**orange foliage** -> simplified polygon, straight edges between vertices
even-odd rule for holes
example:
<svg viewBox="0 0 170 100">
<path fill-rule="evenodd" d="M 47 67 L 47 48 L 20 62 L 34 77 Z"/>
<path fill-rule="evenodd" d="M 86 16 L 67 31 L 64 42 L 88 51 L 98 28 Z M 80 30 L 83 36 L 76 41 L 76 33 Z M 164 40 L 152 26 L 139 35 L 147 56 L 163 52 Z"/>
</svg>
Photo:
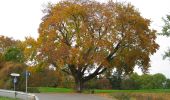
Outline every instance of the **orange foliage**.
<svg viewBox="0 0 170 100">
<path fill-rule="evenodd" d="M 120 67 L 124 69 L 127 73 L 133 71 L 135 65 L 139 65 L 144 71 L 148 69 L 150 60 L 149 56 L 156 52 L 159 46 L 155 41 L 156 37 L 155 33 L 156 31 L 149 28 L 150 22 L 148 19 L 143 18 L 137 10 L 131 4 L 119 3 L 115 3 L 111 1 L 107 3 L 100 3 L 95 1 L 91 1 L 71 0 L 65 0 L 67 1 L 62 1 L 54 5 L 50 5 L 47 10 L 46 14 L 43 18 L 39 28 L 39 37 L 37 41 L 38 45 L 39 59 L 43 61 L 53 65 L 66 71 L 74 77 L 76 82 L 84 82 L 88 80 L 105 71 L 109 67 L 116 68 Z M 88 71 L 90 72 L 94 69 L 94 73 L 88 74 L 90 75 L 84 74 Z"/>
</svg>

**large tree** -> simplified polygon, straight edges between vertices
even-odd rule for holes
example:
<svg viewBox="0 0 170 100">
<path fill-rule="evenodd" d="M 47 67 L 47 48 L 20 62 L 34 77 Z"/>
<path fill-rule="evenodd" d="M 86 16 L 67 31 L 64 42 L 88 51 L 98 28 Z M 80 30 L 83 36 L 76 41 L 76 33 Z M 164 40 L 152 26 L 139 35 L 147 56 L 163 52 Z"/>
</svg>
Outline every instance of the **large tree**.
<svg viewBox="0 0 170 100">
<path fill-rule="evenodd" d="M 122 67 L 126 72 L 133 71 L 135 65 L 138 65 L 145 72 L 150 66 L 150 56 L 155 53 L 158 48 L 158 44 L 154 42 L 156 38 L 155 30 L 150 29 L 150 20 L 143 18 L 137 10 L 131 4 L 121 3 L 115 3 L 111 1 L 107 3 L 100 3 L 95 1 L 85 0 L 69 0 L 67 1 L 62 1 L 56 4 L 50 5 L 44 10 L 45 15 L 42 19 L 39 29 L 39 37 L 37 40 L 38 48 L 36 56 L 40 58 L 42 62 L 43 61 L 57 68 L 57 70 L 61 70 L 74 77 L 76 85 L 77 91 L 81 91 L 84 83 L 102 73 L 110 68 Z M 121 67 L 119 64 L 123 64 Z"/>
</svg>

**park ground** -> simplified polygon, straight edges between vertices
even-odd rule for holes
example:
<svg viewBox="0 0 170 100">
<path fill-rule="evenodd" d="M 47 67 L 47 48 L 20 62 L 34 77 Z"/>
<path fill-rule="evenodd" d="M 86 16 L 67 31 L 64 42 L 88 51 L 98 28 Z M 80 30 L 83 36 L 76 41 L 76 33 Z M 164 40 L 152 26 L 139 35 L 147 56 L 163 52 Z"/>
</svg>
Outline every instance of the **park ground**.
<svg viewBox="0 0 170 100">
<path fill-rule="evenodd" d="M 31 88 L 32 92 L 38 96 L 40 100 L 169 100 L 170 96 L 170 89 L 159 89 L 141 90 L 105 90 L 93 89 L 83 91 L 83 93 L 76 93 L 73 89 L 65 88 L 59 88 L 41 87 L 37 87 L 35 88 Z M 20 99 L 15 99 L 0 97 L 0 100 L 18 100 Z"/>
<path fill-rule="evenodd" d="M 37 90 L 41 93 L 38 93 L 37 95 L 42 97 L 46 95 L 44 94 L 50 95 L 52 97 L 58 96 L 56 97 L 61 98 L 58 100 L 70 100 L 68 99 L 73 98 L 73 100 L 83 100 L 83 97 L 88 97 L 84 100 L 169 100 L 170 96 L 170 89 L 159 89 L 141 90 L 101 90 L 97 89 L 91 90 L 86 90 L 81 94 L 77 94 L 73 89 L 63 88 L 57 88 L 43 87 L 39 87 L 35 89 Z M 60 99 L 63 97 L 64 97 L 64 99 Z M 77 99 L 77 98 L 81 98 L 82 99 Z M 50 100 L 54 100 L 52 99 L 47 99 Z M 93 90 L 94 92 L 94 93 L 92 92 Z"/>
<path fill-rule="evenodd" d="M 18 100 L 20 99 L 16 99 L 5 97 L 0 97 L 0 100 Z"/>
</svg>

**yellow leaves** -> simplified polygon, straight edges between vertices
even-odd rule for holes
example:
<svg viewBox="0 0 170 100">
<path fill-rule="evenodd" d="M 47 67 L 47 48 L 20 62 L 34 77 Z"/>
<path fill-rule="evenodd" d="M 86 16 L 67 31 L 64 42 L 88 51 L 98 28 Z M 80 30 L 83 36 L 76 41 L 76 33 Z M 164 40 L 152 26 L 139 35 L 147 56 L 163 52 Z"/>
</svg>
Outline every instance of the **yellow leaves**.
<svg viewBox="0 0 170 100">
<path fill-rule="evenodd" d="M 17 45 L 21 42 L 19 41 L 17 41 L 11 38 L 3 36 L 0 35 L 0 44 L 1 52 L 0 50 L 1 53 L 5 52 L 6 49 L 13 46 L 19 46 Z"/>
<path fill-rule="evenodd" d="M 69 58 L 68 63 L 71 64 L 77 65 L 81 65 L 85 64 L 85 62 L 83 58 L 81 50 L 78 48 L 71 48 L 69 52 L 69 56 L 68 60 Z"/>
<path fill-rule="evenodd" d="M 38 44 L 37 44 L 36 40 L 30 37 L 28 37 L 24 40 L 26 41 L 23 41 L 21 45 L 22 45 L 23 49 L 24 56 L 26 60 L 31 60 L 31 62 L 36 54 L 37 50 L 37 48 Z"/>
<path fill-rule="evenodd" d="M 112 46 L 112 42 L 109 41 L 105 39 L 106 40 L 101 40 L 103 39 L 99 40 L 98 40 L 96 44 L 98 47 L 105 48 L 107 50 L 111 50 Z"/>
<path fill-rule="evenodd" d="M 137 10 L 131 4 L 119 3 L 115 3 L 103 4 L 93 1 L 79 2 L 67 1 L 63 1 L 51 7 L 42 22 L 39 28 L 40 36 L 37 41 L 41 52 L 43 56 L 41 57 L 46 57 L 49 61 L 56 62 L 61 66 L 64 66 L 64 64 L 72 64 L 77 67 L 79 67 L 90 64 L 91 65 L 97 64 L 106 67 L 113 65 L 112 67 L 120 67 L 130 70 L 132 70 L 135 65 L 140 63 L 141 65 L 144 60 L 147 65 L 149 60 L 149 55 L 153 54 L 157 50 L 158 46 L 155 41 L 156 38 L 155 31 L 149 30 L 150 20 L 143 18 Z M 108 60 L 108 57 L 113 57 L 112 61 Z M 125 65 L 127 67 L 121 67 Z M 144 56 L 140 55 L 146 55 Z"/>
</svg>

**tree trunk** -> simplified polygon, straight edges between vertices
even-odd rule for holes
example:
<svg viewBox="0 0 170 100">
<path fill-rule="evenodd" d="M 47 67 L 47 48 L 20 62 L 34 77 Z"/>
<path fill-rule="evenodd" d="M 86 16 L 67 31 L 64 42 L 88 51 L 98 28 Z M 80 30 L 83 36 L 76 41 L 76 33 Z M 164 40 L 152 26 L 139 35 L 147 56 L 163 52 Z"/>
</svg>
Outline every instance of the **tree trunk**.
<svg viewBox="0 0 170 100">
<path fill-rule="evenodd" d="M 76 84 L 76 92 L 81 93 L 83 90 L 83 84 L 84 84 L 83 80 L 80 79 L 82 78 L 79 78 L 75 80 Z"/>
</svg>

